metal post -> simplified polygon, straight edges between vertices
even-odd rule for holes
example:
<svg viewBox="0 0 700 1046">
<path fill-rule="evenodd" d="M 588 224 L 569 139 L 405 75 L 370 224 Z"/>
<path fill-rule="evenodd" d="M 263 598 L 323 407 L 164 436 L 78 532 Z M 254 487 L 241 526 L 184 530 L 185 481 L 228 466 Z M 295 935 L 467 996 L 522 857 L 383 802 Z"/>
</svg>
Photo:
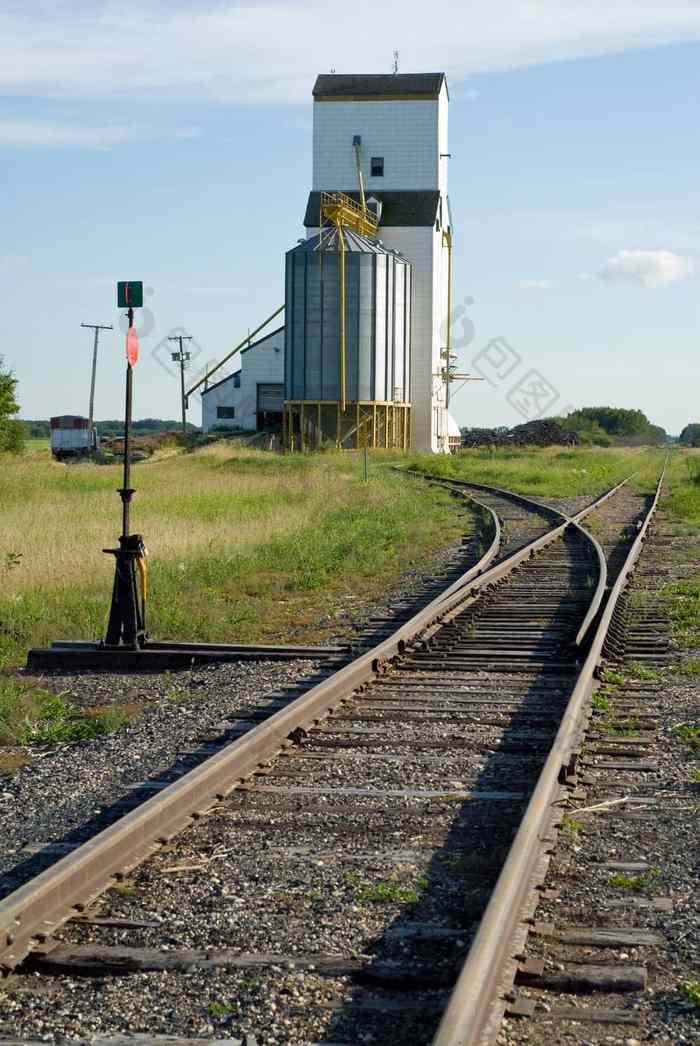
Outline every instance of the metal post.
<svg viewBox="0 0 700 1046">
<path fill-rule="evenodd" d="M 339 282 L 339 333 L 340 365 L 340 389 L 343 414 L 346 409 L 346 328 L 345 305 L 345 249 L 342 225 L 337 224 L 338 248 Z"/>
<path fill-rule="evenodd" d="M 127 360 L 125 412 L 123 482 L 118 492 L 122 502 L 122 533 L 119 540 L 119 548 L 102 550 L 115 556 L 115 574 L 110 612 L 105 643 L 108 646 L 125 646 L 131 649 L 139 649 L 146 641 L 145 621 L 146 601 L 144 586 L 139 600 L 136 576 L 137 565 L 145 577 L 145 547 L 141 534 L 130 535 L 130 503 L 134 492 L 130 484 L 130 452 L 132 413 L 133 368 Z M 128 309 L 129 330 L 133 327 L 133 308 Z"/>
<path fill-rule="evenodd" d="M 110 325 L 100 325 L 81 323 L 81 327 L 92 329 L 94 330 L 94 339 L 92 363 L 90 392 L 89 409 L 89 424 L 88 428 L 90 441 L 92 437 L 94 422 L 94 401 L 96 378 L 96 369 L 98 348 L 99 330 L 111 330 L 114 328 Z"/>
</svg>

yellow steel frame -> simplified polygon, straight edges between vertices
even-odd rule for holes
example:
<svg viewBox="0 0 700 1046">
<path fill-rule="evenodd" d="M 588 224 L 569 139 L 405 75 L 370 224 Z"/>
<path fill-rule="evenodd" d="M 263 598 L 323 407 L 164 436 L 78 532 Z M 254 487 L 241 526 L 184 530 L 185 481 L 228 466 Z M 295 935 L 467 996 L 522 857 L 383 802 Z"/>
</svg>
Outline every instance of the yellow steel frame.
<svg viewBox="0 0 700 1046">
<path fill-rule="evenodd" d="M 352 227 L 362 235 L 376 236 L 378 228 L 378 221 L 375 215 L 343 192 L 321 192 L 321 216 L 334 224 Z"/>
<path fill-rule="evenodd" d="M 382 448 L 407 451 L 410 447 L 410 403 L 403 401 L 387 401 L 361 400 L 348 403 L 343 412 L 339 400 L 287 400 L 284 405 L 283 428 L 284 447 L 288 450 L 298 450 L 303 452 L 320 446 L 324 438 L 332 439 L 338 449 Z M 323 407 L 335 409 L 335 426 L 328 418 L 325 435 L 323 429 Z M 330 427 L 335 427 L 334 438 L 330 434 Z"/>
<path fill-rule="evenodd" d="M 453 243 L 451 227 L 443 231 L 442 238 L 443 246 L 447 246 L 448 273 L 447 278 L 447 312 L 445 358 L 445 366 L 444 370 L 446 389 L 446 407 L 449 408 L 450 398 L 451 368 L 451 311 L 452 289 L 452 247 Z"/>
</svg>

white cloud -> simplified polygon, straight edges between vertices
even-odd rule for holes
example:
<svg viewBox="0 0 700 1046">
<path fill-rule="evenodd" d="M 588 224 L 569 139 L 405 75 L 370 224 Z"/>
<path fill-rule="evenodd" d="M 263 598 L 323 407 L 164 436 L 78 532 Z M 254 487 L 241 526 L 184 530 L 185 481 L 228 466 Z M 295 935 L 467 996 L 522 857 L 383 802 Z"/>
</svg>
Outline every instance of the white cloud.
<svg viewBox="0 0 700 1046">
<path fill-rule="evenodd" d="M 603 268 L 598 274 L 601 279 L 615 283 L 631 283 L 650 288 L 683 280 L 694 274 L 694 265 L 691 259 L 681 256 L 669 250 L 628 250 L 623 249 L 608 260 Z"/>
<path fill-rule="evenodd" d="M 140 125 L 122 125 L 88 126 L 81 123 L 57 123 L 45 120 L 14 120 L 0 119 L 0 146 L 10 146 L 22 148 L 42 147 L 57 148 L 79 148 L 103 151 L 127 142 L 171 138 L 192 138 L 198 133 L 195 128 L 184 128 L 171 131 Z"/>
<path fill-rule="evenodd" d="M 542 290 L 552 288 L 552 282 L 547 279 L 522 279 L 518 281 L 517 285 L 519 289 L 528 290 Z"/>
<path fill-rule="evenodd" d="M 0 16 L 0 91 L 35 97 L 64 98 L 139 98 L 155 91 L 167 98 L 198 97 L 251 102 L 308 100 L 313 74 L 333 66 L 338 72 L 391 71 L 391 46 L 400 48 L 400 71 L 445 69 L 454 84 L 472 74 L 700 39 L 700 6 L 696 0 L 678 0 L 666 5 L 653 0 L 477 0 L 465 6 L 461 0 L 438 0 L 430 5 L 418 0 L 391 0 L 381 5 L 362 0 L 353 5 L 317 0 L 204 0 L 200 3 L 156 0 L 56 1 L 52 4 L 6 5 Z M 370 27 L 371 31 L 358 33 L 358 27 Z"/>
</svg>

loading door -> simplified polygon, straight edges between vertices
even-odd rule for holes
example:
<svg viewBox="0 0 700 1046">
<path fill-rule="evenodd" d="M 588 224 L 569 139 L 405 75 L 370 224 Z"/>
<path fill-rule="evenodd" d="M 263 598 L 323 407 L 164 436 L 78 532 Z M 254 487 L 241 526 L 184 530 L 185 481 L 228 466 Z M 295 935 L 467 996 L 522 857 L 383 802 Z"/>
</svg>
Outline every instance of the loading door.
<svg viewBox="0 0 700 1046">
<path fill-rule="evenodd" d="M 284 383 L 257 383 L 257 430 L 265 429 L 271 427 L 277 428 L 281 427 L 284 402 Z"/>
</svg>

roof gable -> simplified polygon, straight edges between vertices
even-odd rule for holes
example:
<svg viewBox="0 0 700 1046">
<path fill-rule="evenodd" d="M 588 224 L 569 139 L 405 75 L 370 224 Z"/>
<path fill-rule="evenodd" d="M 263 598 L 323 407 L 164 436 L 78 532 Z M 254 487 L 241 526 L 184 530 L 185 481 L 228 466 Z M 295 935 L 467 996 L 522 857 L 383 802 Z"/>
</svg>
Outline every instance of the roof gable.
<svg viewBox="0 0 700 1046">
<path fill-rule="evenodd" d="M 315 100 L 373 100 L 397 98 L 437 99 L 443 85 L 446 81 L 444 72 L 438 73 L 380 74 L 322 74 L 318 75 L 312 92 Z"/>
</svg>

